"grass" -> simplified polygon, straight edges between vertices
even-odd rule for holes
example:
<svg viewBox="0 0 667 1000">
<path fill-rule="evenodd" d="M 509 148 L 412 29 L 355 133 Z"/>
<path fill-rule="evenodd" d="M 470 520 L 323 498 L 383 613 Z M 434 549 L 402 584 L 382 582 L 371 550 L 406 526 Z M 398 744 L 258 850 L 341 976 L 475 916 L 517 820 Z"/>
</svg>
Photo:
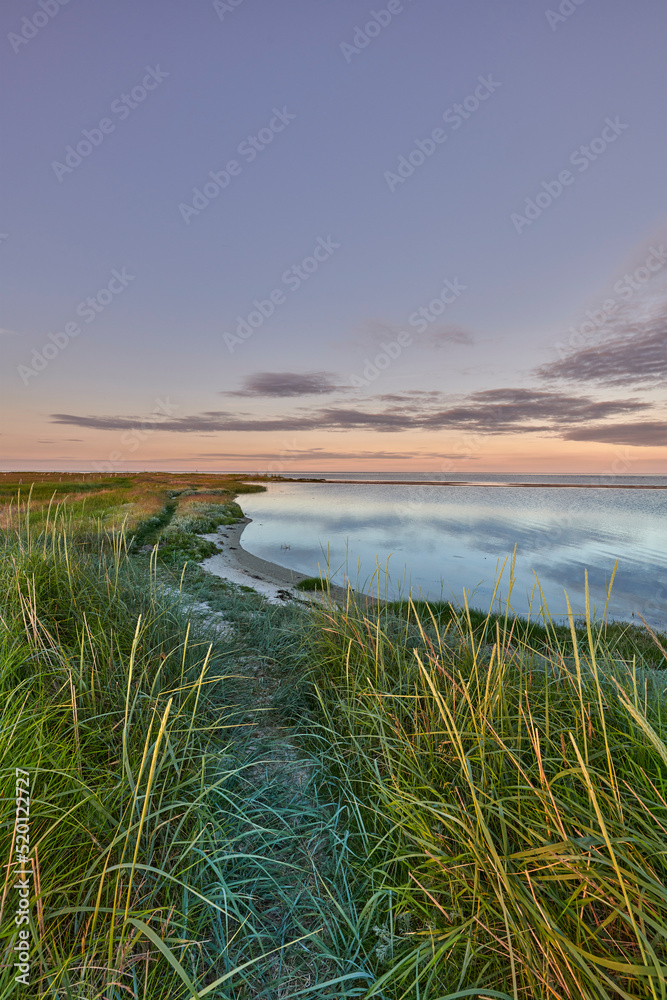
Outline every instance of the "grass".
<svg viewBox="0 0 667 1000">
<path fill-rule="evenodd" d="M 233 502 L 224 503 L 196 500 L 201 495 L 194 491 L 187 491 L 187 500 L 182 495 L 177 499 L 168 500 L 160 512 L 139 525 L 132 540 L 132 551 L 150 550 L 156 544 L 159 549 L 159 562 L 182 568 L 187 562 L 199 562 L 216 552 L 216 543 L 199 535 L 214 532 L 219 526 L 236 524 L 243 516 L 241 508 Z"/>
<path fill-rule="evenodd" d="M 310 577 L 302 580 L 296 584 L 296 589 L 307 592 L 320 591 L 326 591 L 328 587 L 327 581 L 319 577 Z"/>
<path fill-rule="evenodd" d="M 206 870 L 199 853 L 212 851 L 210 816 L 226 767 L 213 758 L 204 766 L 203 749 L 227 719 L 216 721 L 207 705 L 219 672 L 200 643 L 183 644 L 175 620 L 147 594 L 130 594 L 121 570 L 125 556 L 122 536 L 115 538 L 115 558 L 89 557 L 77 550 L 56 517 L 50 531 L 31 536 L 27 523 L 20 534 L 6 539 L 3 563 L 2 729 L 3 799 L 11 800 L 15 767 L 27 770 L 31 781 L 30 863 L 32 872 L 33 995 L 79 995 L 81 985 L 90 993 L 110 986 L 119 996 L 130 984 L 150 995 L 159 981 L 180 996 L 186 981 L 198 980 L 202 956 L 196 928 L 203 929 L 203 908 L 197 893 Z M 9 859 L 15 849 L 12 826 L 5 824 L 2 855 Z M 186 884 L 196 916 L 188 920 L 182 903 Z M 3 909 L 13 904 L 11 880 L 5 880 Z M 236 922 L 247 914 L 241 895 L 236 901 Z M 156 934 L 171 958 L 160 962 Z M 10 921 L 2 921 L 3 938 L 14 929 Z M 142 608 L 138 615 L 133 606 L 138 597 Z"/>
<path fill-rule="evenodd" d="M 318 611 L 311 656 L 321 666 L 317 689 L 323 720 L 318 736 L 335 772 L 332 783 L 346 803 L 367 886 L 365 918 L 376 934 L 376 981 L 367 996 L 432 1000 L 462 996 L 516 998 L 663 998 L 667 984 L 667 728 L 663 676 L 631 659 L 624 662 L 606 642 L 604 625 L 586 624 L 586 640 L 581 643 L 571 618 L 569 642 L 560 646 L 548 622 L 549 652 L 518 633 L 514 619 L 475 621 L 467 609 L 443 623 L 422 607 L 400 617 L 392 607 L 359 608 L 352 600 L 344 610 Z"/>
<path fill-rule="evenodd" d="M 0 781 L 3 803 L 0 851 L 5 865 L 18 857 L 13 818 L 16 768 L 29 772 L 31 790 L 29 848 L 31 974 L 26 996 L 57 998 L 260 997 L 289 995 L 298 987 L 319 996 L 333 995 L 318 985 L 334 977 L 347 961 L 332 915 L 330 859 L 338 821 L 311 786 L 313 761 L 291 745 L 282 719 L 271 722 L 271 703 L 261 698 L 265 669 L 236 629 L 223 636 L 201 623 L 189 624 L 183 595 L 163 585 L 155 553 L 149 566 L 131 556 L 124 532 L 101 528 L 97 546 L 64 509 L 51 508 L 49 519 L 33 523 L 24 508 L 4 535 L 0 569 L 2 632 L 0 655 Z M 0 908 L 0 946 L 5 960 L 0 975 L 0 997 L 16 994 L 11 961 L 17 900 L 13 868 L 5 867 Z"/>
<path fill-rule="evenodd" d="M 601 638 L 607 651 L 619 659 L 629 661 L 635 656 L 646 665 L 662 669 L 667 666 L 666 658 L 647 627 L 621 621 L 605 621 L 601 623 Z M 555 650 L 567 651 L 569 656 L 573 654 L 571 624 L 556 623 L 548 616 L 548 610 L 538 619 L 512 615 L 513 636 L 518 642 L 548 656 Z M 449 602 L 402 601 L 392 603 L 393 612 L 400 617 L 408 617 L 414 612 L 420 618 L 435 619 L 440 630 L 454 626 L 462 619 L 462 608 Z M 482 645 L 494 637 L 497 624 L 503 626 L 506 619 L 503 614 L 486 612 L 478 609 L 465 608 L 465 618 L 476 643 Z M 577 641 L 587 641 L 587 619 L 575 618 L 574 624 Z M 667 642 L 667 635 L 661 633 L 660 640 L 664 646 Z"/>
<path fill-rule="evenodd" d="M 30 773 L 31 975 L 24 996 L 89 1000 L 185 998 L 377 997 L 386 1000 L 454 1000 L 459 997 L 606 1000 L 667 997 L 667 766 L 664 637 L 621 623 L 570 619 L 568 626 L 495 614 L 452 605 L 348 599 L 346 606 L 268 605 L 260 595 L 205 573 L 190 561 L 205 534 L 241 515 L 233 500 L 239 477 L 100 476 L 83 490 L 75 476 L 51 503 L 53 479 L 45 476 L 28 509 L 24 484 L 0 478 L 6 499 L 0 568 L 0 783 L 3 799 L 0 851 L 4 866 L 17 857 L 14 824 L 16 767 Z M 10 962 L 17 895 L 6 867 L 0 904 L 0 998 L 17 995 Z"/>
</svg>

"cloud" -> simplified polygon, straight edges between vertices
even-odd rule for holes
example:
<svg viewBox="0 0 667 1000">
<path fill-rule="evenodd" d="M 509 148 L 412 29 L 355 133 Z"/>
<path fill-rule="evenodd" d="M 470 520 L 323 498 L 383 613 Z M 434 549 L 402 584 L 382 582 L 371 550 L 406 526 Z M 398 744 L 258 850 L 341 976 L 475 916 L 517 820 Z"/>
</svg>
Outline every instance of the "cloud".
<svg viewBox="0 0 667 1000">
<path fill-rule="evenodd" d="M 3 328 L 0 328 L 0 337 L 11 336 L 18 336 L 18 333 L 15 331 Z"/>
<path fill-rule="evenodd" d="M 378 400 L 392 402 L 411 403 L 419 401 L 431 401 L 444 398 L 444 394 L 438 390 L 405 390 L 401 392 L 380 394 L 376 397 Z"/>
<path fill-rule="evenodd" d="M 422 348 L 441 349 L 454 344 L 472 345 L 476 342 L 473 334 L 461 326 L 450 324 L 441 324 L 433 327 L 429 326 L 423 332 L 404 324 L 403 326 L 384 320 L 372 319 L 365 322 L 358 334 L 356 339 L 360 340 L 362 344 L 376 347 L 380 347 L 389 340 L 395 340 L 400 333 L 408 332 L 412 338 L 412 344 Z"/>
<path fill-rule="evenodd" d="M 573 382 L 595 382 L 612 386 L 642 386 L 649 388 L 664 383 L 667 378 L 667 315 L 662 322 L 654 328 L 638 332 L 627 331 L 624 335 L 606 340 L 576 352 L 561 360 L 541 366 L 536 372 L 539 377 L 546 380 L 561 380 Z"/>
<path fill-rule="evenodd" d="M 385 393 L 374 397 L 375 401 L 384 404 L 389 404 L 390 408 L 399 407 L 404 415 L 422 412 L 425 406 L 433 405 L 437 402 L 442 402 L 445 397 L 438 391 L 414 390 L 405 390 L 407 391 L 392 393 Z"/>
<path fill-rule="evenodd" d="M 426 458 L 468 460 L 478 460 L 477 457 L 463 455 L 459 453 L 453 454 L 426 451 L 414 452 L 367 450 L 352 452 L 330 451 L 321 448 L 301 449 L 286 448 L 278 452 L 272 452 L 247 455 L 243 455 L 221 452 L 198 452 L 195 457 L 235 460 L 244 460 L 289 461 L 293 459 L 345 459 L 382 460 Z"/>
<path fill-rule="evenodd" d="M 503 388 L 472 393 L 462 405 L 439 411 L 423 418 L 422 426 L 435 428 L 454 427 L 487 434 L 496 434 L 520 432 L 548 432 L 573 423 L 583 423 L 649 408 L 650 404 L 634 400 L 598 401 L 586 396 L 517 388 Z"/>
<path fill-rule="evenodd" d="M 655 447 L 667 445 L 667 422 L 653 421 L 625 423 L 593 426 L 573 429 L 562 435 L 566 440 L 579 441 L 585 441 L 641 447 Z"/>
<path fill-rule="evenodd" d="M 196 433 L 205 434 L 224 431 L 279 431 L 301 429 L 317 429 L 319 425 L 316 415 L 310 417 L 297 415 L 293 417 L 259 418 L 240 416 L 233 412 L 222 411 L 206 411 L 200 414 L 185 417 L 164 419 L 156 429 L 178 433 Z M 140 418 L 133 416 L 102 417 L 82 416 L 64 413 L 55 413 L 51 415 L 52 422 L 101 430 L 128 430 L 136 427 Z"/>
<path fill-rule="evenodd" d="M 304 395 L 316 395 L 333 393 L 342 387 L 334 380 L 338 378 L 334 373 L 323 371 L 315 371 L 306 373 L 284 372 L 259 372 L 249 376 L 244 380 L 242 389 L 237 391 L 222 393 L 224 395 L 250 397 L 292 397 Z"/>
<path fill-rule="evenodd" d="M 462 327 L 451 325 L 445 325 L 425 332 L 429 335 L 425 338 L 427 344 L 435 348 L 441 348 L 453 344 L 473 345 L 475 341 L 474 335 Z"/>
<path fill-rule="evenodd" d="M 389 339 L 395 339 L 403 328 L 396 324 L 386 321 L 378 319 L 369 319 L 363 323 L 361 327 L 355 334 L 354 339 L 361 341 L 362 345 L 378 346 Z"/>
<path fill-rule="evenodd" d="M 38 439 L 36 443 L 47 444 L 54 444 L 66 442 L 82 442 L 84 439 L 76 438 L 59 438 L 58 440 L 54 439 Z"/>
<path fill-rule="evenodd" d="M 649 403 L 628 399 L 598 401 L 586 396 L 517 388 L 506 388 L 473 393 L 458 405 L 443 407 L 438 396 L 414 394 L 396 394 L 398 400 L 389 396 L 383 408 L 373 410 L 349 406 L 333 406 L 270 417 L 258 417 L 226 411 L 208 411 L 190 416 L 167 418 L 156 430 L 195 434 L 246 432 L 349 430 L 368 430 L 376 432 L 396 432 L 422 430 L 453 430 L 486 434 L 533 433 L 560 434 L 574 425 L 591 424 L 609 417 L 627 415 L 652 408 Z M 50 415 L 53 423 L 104 430 L 126 430 L 137 426 L 137 418 L 132 416 L 100 417 L 58 413 Z"/>
<path fill-rule="evenodd" d="M 577 332 L 579 342 L 584 336 L 588 342 L 559 360 L 542 365 L 535 373 L 543 380 L 561 380 L 575 382 L 596 383 L 613 387 L 626 386 L 650 388 L 665 382 L 667 378 L 667 276 L 661 275 L 626 302 L 608 301 L 607 309 L 589 313 L 594 317 L 596 325 L 589 321 L 588 328 L 594 327 L 591 333 L 586 334 L 586 324 Z"/>
</svg>

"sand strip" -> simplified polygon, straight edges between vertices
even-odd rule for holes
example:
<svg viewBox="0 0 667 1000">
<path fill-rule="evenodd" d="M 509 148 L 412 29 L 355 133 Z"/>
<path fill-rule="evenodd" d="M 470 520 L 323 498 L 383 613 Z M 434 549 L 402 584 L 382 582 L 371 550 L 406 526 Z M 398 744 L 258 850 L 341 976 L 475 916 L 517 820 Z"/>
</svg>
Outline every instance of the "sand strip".
<svg viewBox="0 0 667 1000">
<path fill-rule="evenodd" d="M 241 536 L 246 526 L 252 519 L 244 516 L 240 521 L 233 525 L 219 527 L 216 532 L 200 536 L 219 545 L 221 550 L 200 563 L 204 570 L 238 585 L 251 587 L 272 603 L 282 603 L 290 598 L 308 602 L 327 600 L 326 596 L 318 592 L 296 590 L 296 584 L 309 577 L 307 575 L 253 555 L 241 546 Z M 344 603 L 346 596 L 345 589 L 332 584 L 329 592 L 336 603 Z"/>
</svg>

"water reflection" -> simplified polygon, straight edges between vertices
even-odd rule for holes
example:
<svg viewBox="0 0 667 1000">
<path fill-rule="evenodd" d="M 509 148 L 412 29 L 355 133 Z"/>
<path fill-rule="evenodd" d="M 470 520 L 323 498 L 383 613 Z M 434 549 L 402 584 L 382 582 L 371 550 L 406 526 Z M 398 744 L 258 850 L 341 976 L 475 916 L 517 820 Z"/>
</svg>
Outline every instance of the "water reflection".
<svg viewBox="0 0 667 1000">
<path fill-rule="evenodd" d="M 576 614 L 584 612 L 584 571 L 588 569 L 592 600 L 601 608 L 616 560 L 620 564 L 609 609 L 614 617 L 629 619 L 639 611 L 658 628 L 667 626 L 667 562 L 663 527 L 667 510 L 667 491 L 543 489 L 307 484 L 274 484 L 267 493 L 242 497 L 243 508 L 253 520 L 243 535 L 243 547 L 260 556 L 312 575 L 328 569 L 337 583 L 367 584 L 378 566 L 389 560 L 389 583 L 380 572 L 380 588 L 394 597 L 411 589 L 430 598 L 462 599 L 464 588 L 478 607 L 489 604 L 498 567 L 517 545 L 516 584 L 511 603 L 517 612 L 527 612 L 537 573 L 551 612 L 556 616 L 567 612 L 563 592 L 566 588 Z"/>
</svg>

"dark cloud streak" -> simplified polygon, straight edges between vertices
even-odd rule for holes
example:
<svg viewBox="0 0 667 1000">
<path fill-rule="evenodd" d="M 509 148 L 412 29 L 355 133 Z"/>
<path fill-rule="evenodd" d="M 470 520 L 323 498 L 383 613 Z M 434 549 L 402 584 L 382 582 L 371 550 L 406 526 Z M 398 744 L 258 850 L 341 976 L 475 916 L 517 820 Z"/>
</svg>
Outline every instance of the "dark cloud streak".
<svg viewBox="0 0 667 1000">
<path fill-rule="evenodd" d="M 624 423 L 578 428 L 567 431 L 563 436 L 566 440 L 575 441 L 583 441 L 644 447 L 658 447 L 667 445 L 667 422 L 653 421 L 631 423 Z"/>
<path fill-rule="evenodd" d="M 285 372 L 257 372 L 245 378 L 242 390 L 221 393 L 224 395 L 238 397 L 293 397 L 307 395 L 329 394 L 337 391 L 342 388 L 338 383 L 335 373 L 323 371 L 314 371 L 305 373 Z"/>
<path fill-rule="evenodd" d="M 301 459 L 307 460 L 328 459 L 343 459 L 384 460 L 425 458 L 469 460 L 478 460 L 477 457 L 437 452 L 410 452 L 367 450 L 352 452 L 327 451 L 319 448 L 307 449 L 295 449 L 287 448 L 277 452 L 261 453 L 250 456 L 221 452 L 198 452 L 196 457 L 241 460 L 271 461 L 280 460 L 284 462 L 295 461 Z"/>
<path fill-rule="evenodd" d="M 538 433 L 563 435 L 573 425 L 589 424 L 606 418 L 634 413 L 650 409 L 650 404 L 635 400 L 596 401 L 590 397 L 524 389 L 498 389 L 473 393 L 460 405 L 439 408 L 437 398 L 397 394 L 388 398 L 383 409 L 375 411 L 356 407 L 333 406 L 267 418 L 222 411 L 206 411 L 200 414 L 163 420 L 157 429 L 176 433 L 255 432 L 365 429 L 382 433 L 422 430 L 453 430 L 485 434 Z M 101 417 L 55 413 L 51 422 L 100 430 L 129 430 L 137 425 L 137 418 L 129 416 Z"/>
<path fill-rule="evenodd" d="M 587 343 L 577 344 L 570 338 L 573 349 L 567 356 L 541 366 L 535 373 L 540 379 L 548 381 L 558 380 L 605 385 L 613 387 L 635 386 L 639 388 L 651 388 L 667 381 L 667 276 L 663 270 L 659 277 L 654 277 L 649 285 L 636 292 L 630 301 L 610 300 L 606 312 L 599 310 L 588 314 L 596 322 L 586 321 L 578 332 L 579 340 L 586 338 Z"/>
<path fill-rule="evenodd" d="M 667 316 L 660 327 L 635 334 L 629 332 L 623 337 L 608 340 L 585 348 L 563 359 L 541 366 L 536 373 L 541 379 L 552 381 L 557 380 L 586 383 L 598 383 L 617 387 L 642 386 L 647 388 L 663 384 L 667 379 Z"/>
</svg>

